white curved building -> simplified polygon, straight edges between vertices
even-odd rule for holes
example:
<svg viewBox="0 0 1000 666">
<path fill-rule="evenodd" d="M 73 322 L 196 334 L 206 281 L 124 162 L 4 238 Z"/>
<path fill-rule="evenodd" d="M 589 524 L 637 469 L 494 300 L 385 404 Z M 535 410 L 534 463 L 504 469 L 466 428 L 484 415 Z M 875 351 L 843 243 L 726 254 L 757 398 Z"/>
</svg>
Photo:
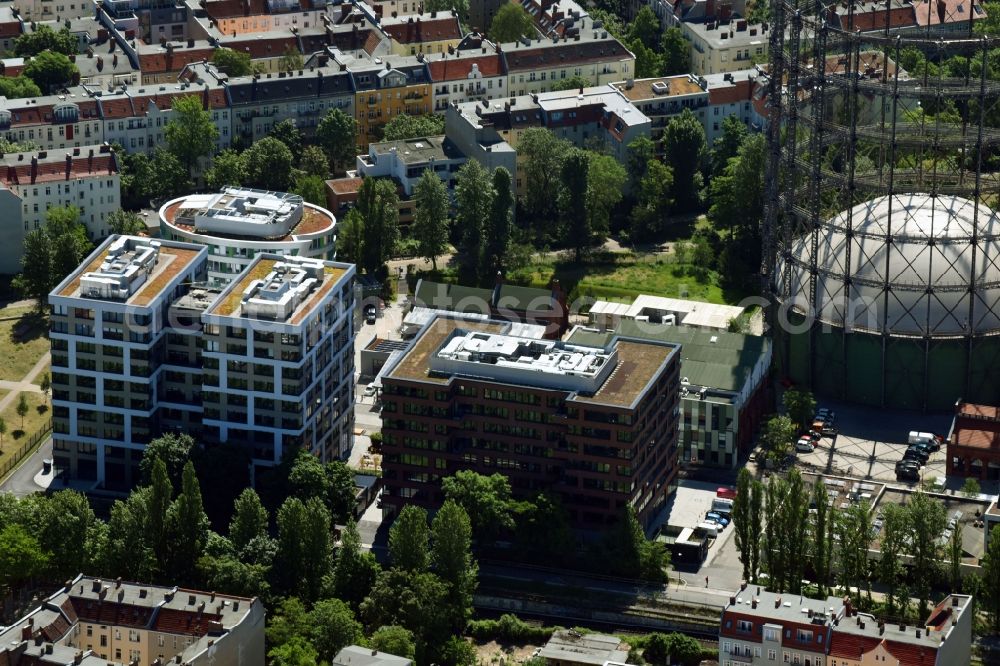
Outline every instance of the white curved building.
<svg viewBox="0 0 1000 666">
<path fill-rule="evenodd" d="M 256 255 L 264 252 L 288 256 L 300 256 L 334 261 L 336 252 L 336 218 L 330 211 L 306 202 L 299 195 L 246 188 L 226 187 L 217 193 L 188 195 L 166 202 L 159 210 L 161 238 L 209 246 L 208 277 L 210 283 L 224 288 L 251 263 Z"/>
<path fill-rule="evenodd" d="M 878 197 L 844 210 L 793 241 L 778 261 L 775 284 L 779 302 L 786 315 L 775 331 L 787 344 L 788 368 L 782 370 L 794 377 L 806 375 L 807 364 L 814 364 L 813 386 L 819 393 L 862 402 L 922 409 L 949 409 L 959 397 L 991 404 L 1000 398 L 1000 259 L 1000 217 L 983 203 L 948 194 L 901 193 Z"/>
</svg>

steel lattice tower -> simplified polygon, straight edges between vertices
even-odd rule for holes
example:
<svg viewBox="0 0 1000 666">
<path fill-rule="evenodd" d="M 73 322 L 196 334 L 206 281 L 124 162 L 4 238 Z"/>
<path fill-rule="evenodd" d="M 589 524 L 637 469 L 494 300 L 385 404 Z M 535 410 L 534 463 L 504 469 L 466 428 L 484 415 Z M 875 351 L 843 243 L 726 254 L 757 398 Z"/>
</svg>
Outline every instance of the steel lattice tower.
<svg viewBox="0 0 1000 666">
<path fill-rule="evenodd" d="M 990 70 L 989 51 L 1000 46 L 1000 36 L 979 36 L 972 26 L 985 10 L 967 0 L 879 0 L 878 4 L 813 0 L 773 0 L 767 92 L 769 155 L 762 274 L 781 373 L 825 396 L 876 404 L 926 409 L 945 409 L 959 398 L 1000 404 L 1000 218 L 992 211 L 1000 209 L 1000 74 Z M 901 26 L 910 11 L 917 25 Z"/>
</svg>

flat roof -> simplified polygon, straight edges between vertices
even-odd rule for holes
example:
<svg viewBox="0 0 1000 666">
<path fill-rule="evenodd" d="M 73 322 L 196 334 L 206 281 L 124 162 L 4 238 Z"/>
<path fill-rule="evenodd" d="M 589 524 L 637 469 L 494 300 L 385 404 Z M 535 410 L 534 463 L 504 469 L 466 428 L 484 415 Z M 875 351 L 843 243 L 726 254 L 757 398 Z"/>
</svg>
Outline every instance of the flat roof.
<svg viewBox="0 0 1000 666">
<path fill-rule="evenodd" d="M 206 314 L 218 316 L 253 319 L 257 319 L 244 311 L 241 301 L 245 292 L 256 280 L 263 280 L 274 271 L 277 264 L 282 263 L 294 264 L 297 257 L 285 257 L 269 253 L 262 253 L 236 277 L 209 309 Z M 290 324 L 300 324 L 348 272 L 352 266 L 345 264 L 323 261 L 323 282 L 307 294 L 294 308 L 284 322 Z"/>
<path fill-rule="evenodd" d="M 160 208 L 159 214 L 160 220 L 186 232 L 212 237 L 273 242 L 285 242 L 295 240 L 297 236 L 313 234 L 335 229 L 336 217 L 324 208 L 300 201 L 302 208 L 301 218 L 285 233 L 272 237 L 262 238 L 251 233 L 245 234 L 228 233 L 199 229 L 195 223 L 195 216 L 200 214 L 212 205 L 223 205 L 217 203 L 213 204 L 214 200 L 219 198 L 220 194 L 192 194 L 169 201 Z M 238 195 L 253 191 L 246 188 L 230 188 Z M 263 193 L 279 195 L 284 193 Z M 297 195 L 284 195 L 290 197 L 297 197 Z"/>
<path fill-rule="evenodd" d="M 377 155 L 386 155 L 394 153 L 403 164 L 419 164 L 428 162 L 432 160 L 448 160 L 461 159 L 462 155 L 455 145 L 443 135 L 374 143 L 370 144 L 369 151 Z"/>
<path fill-rule="evenodd" d="M 618 637 L 600 634 L 590 633 L 582 634 L 573 630 L 557 630 L 541 650 L 539 657 L 564 662 L 590 664 L 597 666 L 602 666 L 608 661 L 625 663 L 629 651 L 620 649 L 622 641 Z"/>
<path fill-rule="evenodd" d="M 430 357 L 448 336 L 460 326 L 467 330 L 475 330 L 496 333 L 505 331 L 505 322 L 490 320 L 469 320 L 450 315 L 439 315 L 431 320 L 424 328 L 407 353 L 403 355 L 387 376 L 392 378 L 428 382 L 438 384 L 446 384 L 449 378 L 432 375 L 430 371 Z"/>
<path fill-rule="evenodd" d="M 719 331 L 710 331 L 682 326 L 656 325 L 626 319 L 621 321 L 615 332 L 599 331 L 578 327 L 572 331 L 569 340 L 581 344 L 603 345 L 616 334 L 627 337 L 654 340 L 681 345 L 681 374 L 688 379 L 691 386 L 737 392 L 742 389 L 762 356 L 770 351 L 770 342 L 766 337 Z"/>
<path fill-rule="evenodd" d="M 632 406 L 671 355 L 679 350 L 679 345 L 656 340 L 633 340 L 614 336 L 604 345 L 587 345 L 606 352 L 610 351 L 618 358 L 615 367 L 592 395 L 575 393 L 573 399 L 582 402 L 628 408 Z M 417 336 L 409 350 L 386 373 L 387 377 L 446 385 L 454 376 L 468 376 L 460 371 L 450 375 L 436 374 L 432 368 L 436 355 L 447 341 L 460 329 L 467 333 L 478 331 L 506 336 L 510 336 L 511 326 L 509 322 L 496 320 L 464 319 L 460 313 L 441 313 L 432 319 Z M 574 388 L 544 385 L 523 381 L 488 376 L 484 378 L 501 384 L 529 386 L 541 390 L 561 390 L 574 393 Z"/>
<path fill-rule="evenodd" d="M 697 79 L 692 74 L 641 79 L 628 82 L 618 82 L 609 84 L 627 99 L 633 102 L 660 99 L 664 99 L 701 93 L 707 94 L 706 90 L 699 85 Z"/>
<path fill-rule="evenodd" d="M 80 287 L 83 274 L 97 272 L 103 263 L 108 260 L 110 247 L 120 236 L 111 236 L 63 283 L 52 293 L 57 296 L 141 306 L 148 306 L 173 284 L 183 271 L 190 267 L 202 253 L 207 253 L 207 247 L 191 244 L 160 241 L 159 253 L 154 268 L 144 283 L 126 299 L 96 298 L 82 295 Z M 130 236 L 135 242 L 148 243 L 149 239 L 144 237 Z"/>
</svg>

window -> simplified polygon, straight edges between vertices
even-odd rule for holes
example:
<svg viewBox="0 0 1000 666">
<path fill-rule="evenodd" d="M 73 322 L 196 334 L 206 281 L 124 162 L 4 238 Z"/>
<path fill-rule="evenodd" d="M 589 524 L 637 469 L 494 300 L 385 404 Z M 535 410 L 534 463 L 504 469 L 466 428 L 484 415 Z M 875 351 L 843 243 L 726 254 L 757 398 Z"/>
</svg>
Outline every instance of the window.
<svg viewBox="0 0 1000 666">
<path fill-rule="evenodd" d="M 798 629 L 796 637 L 798 641 L 803 642 L 811 642 L 813 639 L 813 632 L 809 630 Z"/>
<path fill-rule="evenodd" d="M 777 660 L 776 659 L 776 651 L 773 649 L 769 649 L 768 652 L 768 660 L 773 661 Z"/>
<path fill-rule="evenodd" d="M 749 621 L 745 620 L 738 620 L 737 625 L 737 630 L 743 632 L 753 632 L 753 623 Z"/>
</svg>

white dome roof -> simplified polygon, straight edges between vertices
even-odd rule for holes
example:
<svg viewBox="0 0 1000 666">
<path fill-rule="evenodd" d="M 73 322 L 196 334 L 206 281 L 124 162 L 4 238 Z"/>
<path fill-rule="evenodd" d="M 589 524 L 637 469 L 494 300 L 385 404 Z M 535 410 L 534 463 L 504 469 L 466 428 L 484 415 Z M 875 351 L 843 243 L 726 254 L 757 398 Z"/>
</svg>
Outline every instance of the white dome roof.
<svg viewBox="0 0 1000 666">
<path fill-rule="evenodd" d="M 944 336 L 984 333 L 1000 329 L 1000 219 L 990 208 L 960 197 L 908 193 L 876 198 L 839 214 L 817 229 L 815 310 L 820 320 L 836 325 L 906 335 L 930 334 Z M 776 277 L 778 293 L 798 311 L 808 311 L 810 267 L 812 263 L 812 237 L 808 234 L 791 242 L 789 262 L 779 261 Z M 786 284 L 786 268 L 791 268 Z"/>
</svg>

